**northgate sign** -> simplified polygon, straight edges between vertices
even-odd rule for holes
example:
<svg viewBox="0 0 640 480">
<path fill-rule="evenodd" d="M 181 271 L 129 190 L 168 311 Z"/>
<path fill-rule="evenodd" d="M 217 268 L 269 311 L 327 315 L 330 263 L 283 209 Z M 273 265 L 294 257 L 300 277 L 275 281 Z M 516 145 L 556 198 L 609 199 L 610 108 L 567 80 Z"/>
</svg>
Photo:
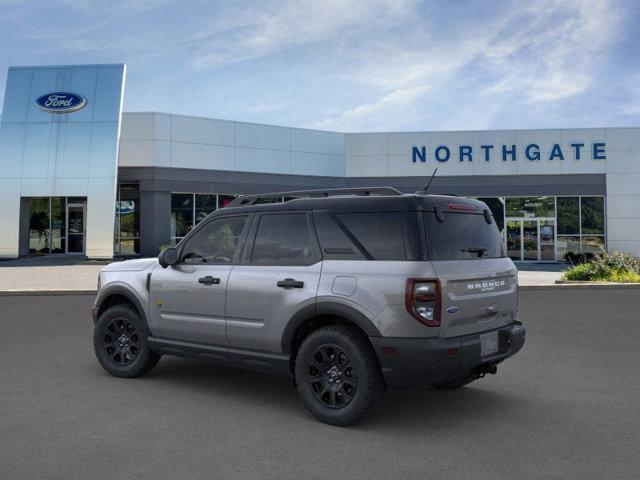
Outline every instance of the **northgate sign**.
<svg viewBox="0 0 640 480">
<path fill-rule="evenodd" d="M 566 157 L 578 160 L 589 157 L 593 160 L 606 160 L 605 142 L 595 142 L 588 146 L 578 142 L 569 144 L 568 152 L 562 149 L 561 145 L 557 143 L 552 144 L 546 157 L 549 160 L 565 160 Z M 481 152 L 474 152 L 477 156 L 485 161 L 489 161 L 494 150 L 501 152 L 501 161 L 517 161 L 520 153 L 527 161 L 540 161 L 542 157 L 540 145 L 535 143 L 531 143 L 526 145 L 522 151 L 518 151 L 516 145 L 502 145 L 498 147 L 489 144 L 480 146 Z M 433 152 L 433 158 L 440 163 L 448 162 L 455 153 L 459 162 L 474 161 L 473 147 L 469 145 L 460 145 L 457 149 L 444 145 L 438 145 Z M 427 146 L 412 146 L 412 159 L 414 163 L 427 161 Z"/>
</svg>

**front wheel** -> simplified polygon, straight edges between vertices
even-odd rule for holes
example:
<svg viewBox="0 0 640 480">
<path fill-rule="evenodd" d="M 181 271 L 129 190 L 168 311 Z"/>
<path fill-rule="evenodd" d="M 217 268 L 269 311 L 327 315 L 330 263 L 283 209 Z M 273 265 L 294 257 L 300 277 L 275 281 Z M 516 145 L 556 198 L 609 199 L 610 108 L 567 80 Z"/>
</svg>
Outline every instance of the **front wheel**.
<svg viewBox="0 0 640 480">
<path fill-rule="evenodd" d="M 140 376 L 148 372 L 158 363 L 160 356 L 149 348 L 145 327 L 137 311 L 128 305 L 122 304 L 117 304 L 109 307 L 101 314 L 95 327 L 93 339 L 95 355 L 104 369 L 113 376 L 128 378 Z"/>
<path fill-rule="evenodd" d="M 335 325 L 317 329 L 304 339 L 297 353 L 295 364 L 295 378 L 299 395 L 310 412 L 324 423 L 337 426 L 347 426 L 362 421 L 373 413 L 381 404 L 386 387 L 375 355 L 366 337 L 355 327 L 347 325 Z"/>
</svg>

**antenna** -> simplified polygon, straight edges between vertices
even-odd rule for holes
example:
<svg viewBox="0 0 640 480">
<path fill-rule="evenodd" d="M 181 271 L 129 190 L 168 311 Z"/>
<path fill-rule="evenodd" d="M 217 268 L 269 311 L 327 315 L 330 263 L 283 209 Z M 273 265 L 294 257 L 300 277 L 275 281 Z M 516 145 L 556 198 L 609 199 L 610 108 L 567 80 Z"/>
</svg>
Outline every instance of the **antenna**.
<svg viewBox="0 0 640 480">
<path fill-rule="evenodd" d="M 427 190 L 428 192 L 429 187 L 433 180 L 438 170 L 436 167 L 428 182 L 424 188 L 422 192 L 426 194 Z"/>
</svg>

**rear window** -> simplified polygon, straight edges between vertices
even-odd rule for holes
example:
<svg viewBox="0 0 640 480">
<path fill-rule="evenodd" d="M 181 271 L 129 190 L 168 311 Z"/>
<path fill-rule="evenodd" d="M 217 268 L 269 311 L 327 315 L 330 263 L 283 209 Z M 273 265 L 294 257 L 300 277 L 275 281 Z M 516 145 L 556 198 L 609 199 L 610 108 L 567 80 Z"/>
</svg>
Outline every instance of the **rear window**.
<svg viewBox="0 0 640 480">
<path fill-rule="evenodd" d="M 400 212 L 378 212 L 374 213 L 352 213 L 338 214 L 337 217 L 375 260 L 406 260 L 406 256 L 402 222 L 402 216 Z"/>
<path fill-rule="evenodd" d="M 482 258 L 501 258 L 506 256 L 502 239 L 494 221 L 488 224 L 483 214 L 476 214 L 452 212 L 442 212 L 442 222 L 438 221 L 434 212 L 424 212 L 423 216 L 426 233 L 428 256 L 430 260 L 468 260 Z"/>
</svg>

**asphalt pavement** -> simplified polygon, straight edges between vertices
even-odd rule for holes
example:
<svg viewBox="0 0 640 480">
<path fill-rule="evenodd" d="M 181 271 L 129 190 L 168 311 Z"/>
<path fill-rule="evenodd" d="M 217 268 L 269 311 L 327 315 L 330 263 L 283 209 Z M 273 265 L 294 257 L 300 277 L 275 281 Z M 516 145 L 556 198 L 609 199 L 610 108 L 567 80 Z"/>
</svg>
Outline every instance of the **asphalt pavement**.
<svg viewBox="0 0 640 480">
<path fill-rule="evenodd" d="M 204 478 L 262 479 L 307 478 L 328 479 L 409 478 L 468 479 L 638 479 L 640 468 L 640 347 L 640 295 L 637 290 L 551 290 L 521 291 L 520 316 L 528 328 L 526 344 L 520 354 L 500 366 L 497 373 L 457 391 L 424 390 L 388 394 L 381 409 L 369 421 L 352 428 L 331 427 L 318 422 L 307 413 L 287 378 L 167 357 L 145 378 L 128 380 L 109 377 L 94 359 L 91 343 L 90 296 L 0 296 L 0 478 L 12 479 L 189 479 Z"/>
</svg>

